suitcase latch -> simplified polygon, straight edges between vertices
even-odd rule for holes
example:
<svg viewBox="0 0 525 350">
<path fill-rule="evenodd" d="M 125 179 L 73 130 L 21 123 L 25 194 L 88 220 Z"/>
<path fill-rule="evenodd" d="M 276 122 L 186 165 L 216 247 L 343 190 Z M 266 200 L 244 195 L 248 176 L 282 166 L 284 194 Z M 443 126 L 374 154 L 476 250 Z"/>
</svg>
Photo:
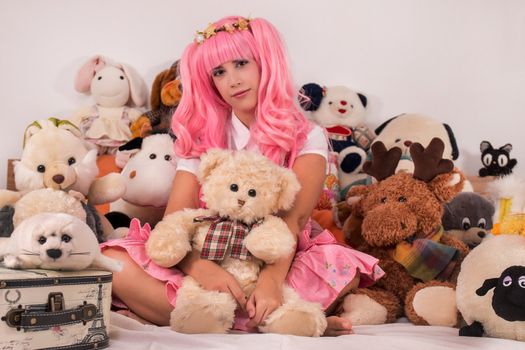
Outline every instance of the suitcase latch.
<svg viewBox="0 0 525 350">
<path fill-rule="evenodd" d="M 65 309 L 65 303 L 63 293 L 59 292 L 54 292 L 48 294 L 48 300 L 47 304 L 43 304 L 27 305 L 24 309 L 21 304 L 16 308 L 10 310 L 0 319 L 6 322 L 8 326 L 18 330 L 31 331 L 46 330 L 53 326 L 77 323 L 83 323 L 84 325 L 97 317 L 99 311 L 95 305 L 84 302 L 84 304 L 72 309 Z"/>
<path fill-rule="evenodd" d="M 60 292 L 55 292 L 53 293 L 49 293 L 48 298 L 48 306 L 47 311 L 50 312 L 55 312 L 64 310 L 64 301 L 63 294 Z"/>
</svg>

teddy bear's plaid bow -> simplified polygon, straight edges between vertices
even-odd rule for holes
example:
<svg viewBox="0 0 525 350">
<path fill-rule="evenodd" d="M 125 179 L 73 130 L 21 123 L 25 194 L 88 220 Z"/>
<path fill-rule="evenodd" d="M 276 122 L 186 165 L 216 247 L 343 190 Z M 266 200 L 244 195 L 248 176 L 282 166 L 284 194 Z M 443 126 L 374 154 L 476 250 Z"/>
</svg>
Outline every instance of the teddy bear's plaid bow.
<svg viewBox="0 0 525 350">
<path fill-rule="evenodd" d="M 232 220 L 226 217 L 214 216 L 200 216 L 193 219 L 194 222 L 198 222 L 211 221 L 201 252 L 201 258 L 216 261 L 223 261 L 229 246 L 231 257 L 243 260 L 247 260 L 251 259 L 251 254 L 244 245 L 244 239 L 252 228 L 260 224 L 261 220 L 249 225 L 237 220 Z"/>
</svg>

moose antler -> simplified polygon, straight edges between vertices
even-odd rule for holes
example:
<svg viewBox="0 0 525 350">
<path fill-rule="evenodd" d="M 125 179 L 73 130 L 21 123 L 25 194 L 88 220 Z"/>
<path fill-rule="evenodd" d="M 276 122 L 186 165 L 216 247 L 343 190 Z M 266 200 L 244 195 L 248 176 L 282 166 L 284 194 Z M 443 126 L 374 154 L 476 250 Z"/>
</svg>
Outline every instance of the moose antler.
<svg viewBox="0 0 525 350">
<path fill-rule="evenodd" d="M 385 146 L 382 142 L 378 141 L 373 144 L 371 148 L 372 154 L 372 160 L 364 163 L 363 167 L 363 171 L 367 174 L 373 176 L 378 182 L 394 174 L 402 153 L 401 149 L 397 147 L 387 150 Z"/>
<path fill-rule="evenodd" d="M 414 165 L 414 172 L 413 177 L 423 181 L 428 182 L 435 178 L 437 175 L 453 171 L 454 165 L 451 160 L 442 158 L 445 146 L 442 140 L 438 138 L 433 138 L 427 147 L 425 148 L 419 143 L 413 143 L 410 148 L 410 152 Z"/>
</svg>

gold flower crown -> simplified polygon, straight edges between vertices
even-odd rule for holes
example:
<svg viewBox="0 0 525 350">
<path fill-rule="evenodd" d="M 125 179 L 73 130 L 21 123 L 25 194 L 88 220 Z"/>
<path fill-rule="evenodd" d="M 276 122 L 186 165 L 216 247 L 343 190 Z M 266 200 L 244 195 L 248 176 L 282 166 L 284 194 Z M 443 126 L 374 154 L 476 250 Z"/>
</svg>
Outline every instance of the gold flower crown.
<svg viewBox="0 0 525 350">
<path fill-rule="evenodd" d="M 214 24 L 210 23 L 207 28 L 203 31 L 197 31 L 195 37 L 195 41 L 199 44 L 203 43 L 206 40 L 212 37 L 220 32 L 224 32 L 232 33 L 237 30 L 248 30 L 249 28 L 250 19 L 240 18 L 237 21 L 237 22 L 225 24 L 217 28 Z"/>
</svg>

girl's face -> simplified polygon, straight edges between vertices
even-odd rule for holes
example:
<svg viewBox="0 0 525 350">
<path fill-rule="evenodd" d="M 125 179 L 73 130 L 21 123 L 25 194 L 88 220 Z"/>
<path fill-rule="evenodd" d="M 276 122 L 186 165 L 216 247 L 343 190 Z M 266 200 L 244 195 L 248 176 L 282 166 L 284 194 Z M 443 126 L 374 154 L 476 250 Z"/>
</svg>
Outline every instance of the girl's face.
<svg viewBox="0 0 525 350">
<path fill-rule="evenodd" d="M 252 59 L 247 59 L 241 58 L 226 62 L 212 69 L 212 79 L 216 88 L 223 99 L 227 104 L 231 106 L 236 115 L 248 113 L 254 113 L 258 100 L 258 91 L 260 79 L 260 74 L 258 64 Z"/>
</svg>

